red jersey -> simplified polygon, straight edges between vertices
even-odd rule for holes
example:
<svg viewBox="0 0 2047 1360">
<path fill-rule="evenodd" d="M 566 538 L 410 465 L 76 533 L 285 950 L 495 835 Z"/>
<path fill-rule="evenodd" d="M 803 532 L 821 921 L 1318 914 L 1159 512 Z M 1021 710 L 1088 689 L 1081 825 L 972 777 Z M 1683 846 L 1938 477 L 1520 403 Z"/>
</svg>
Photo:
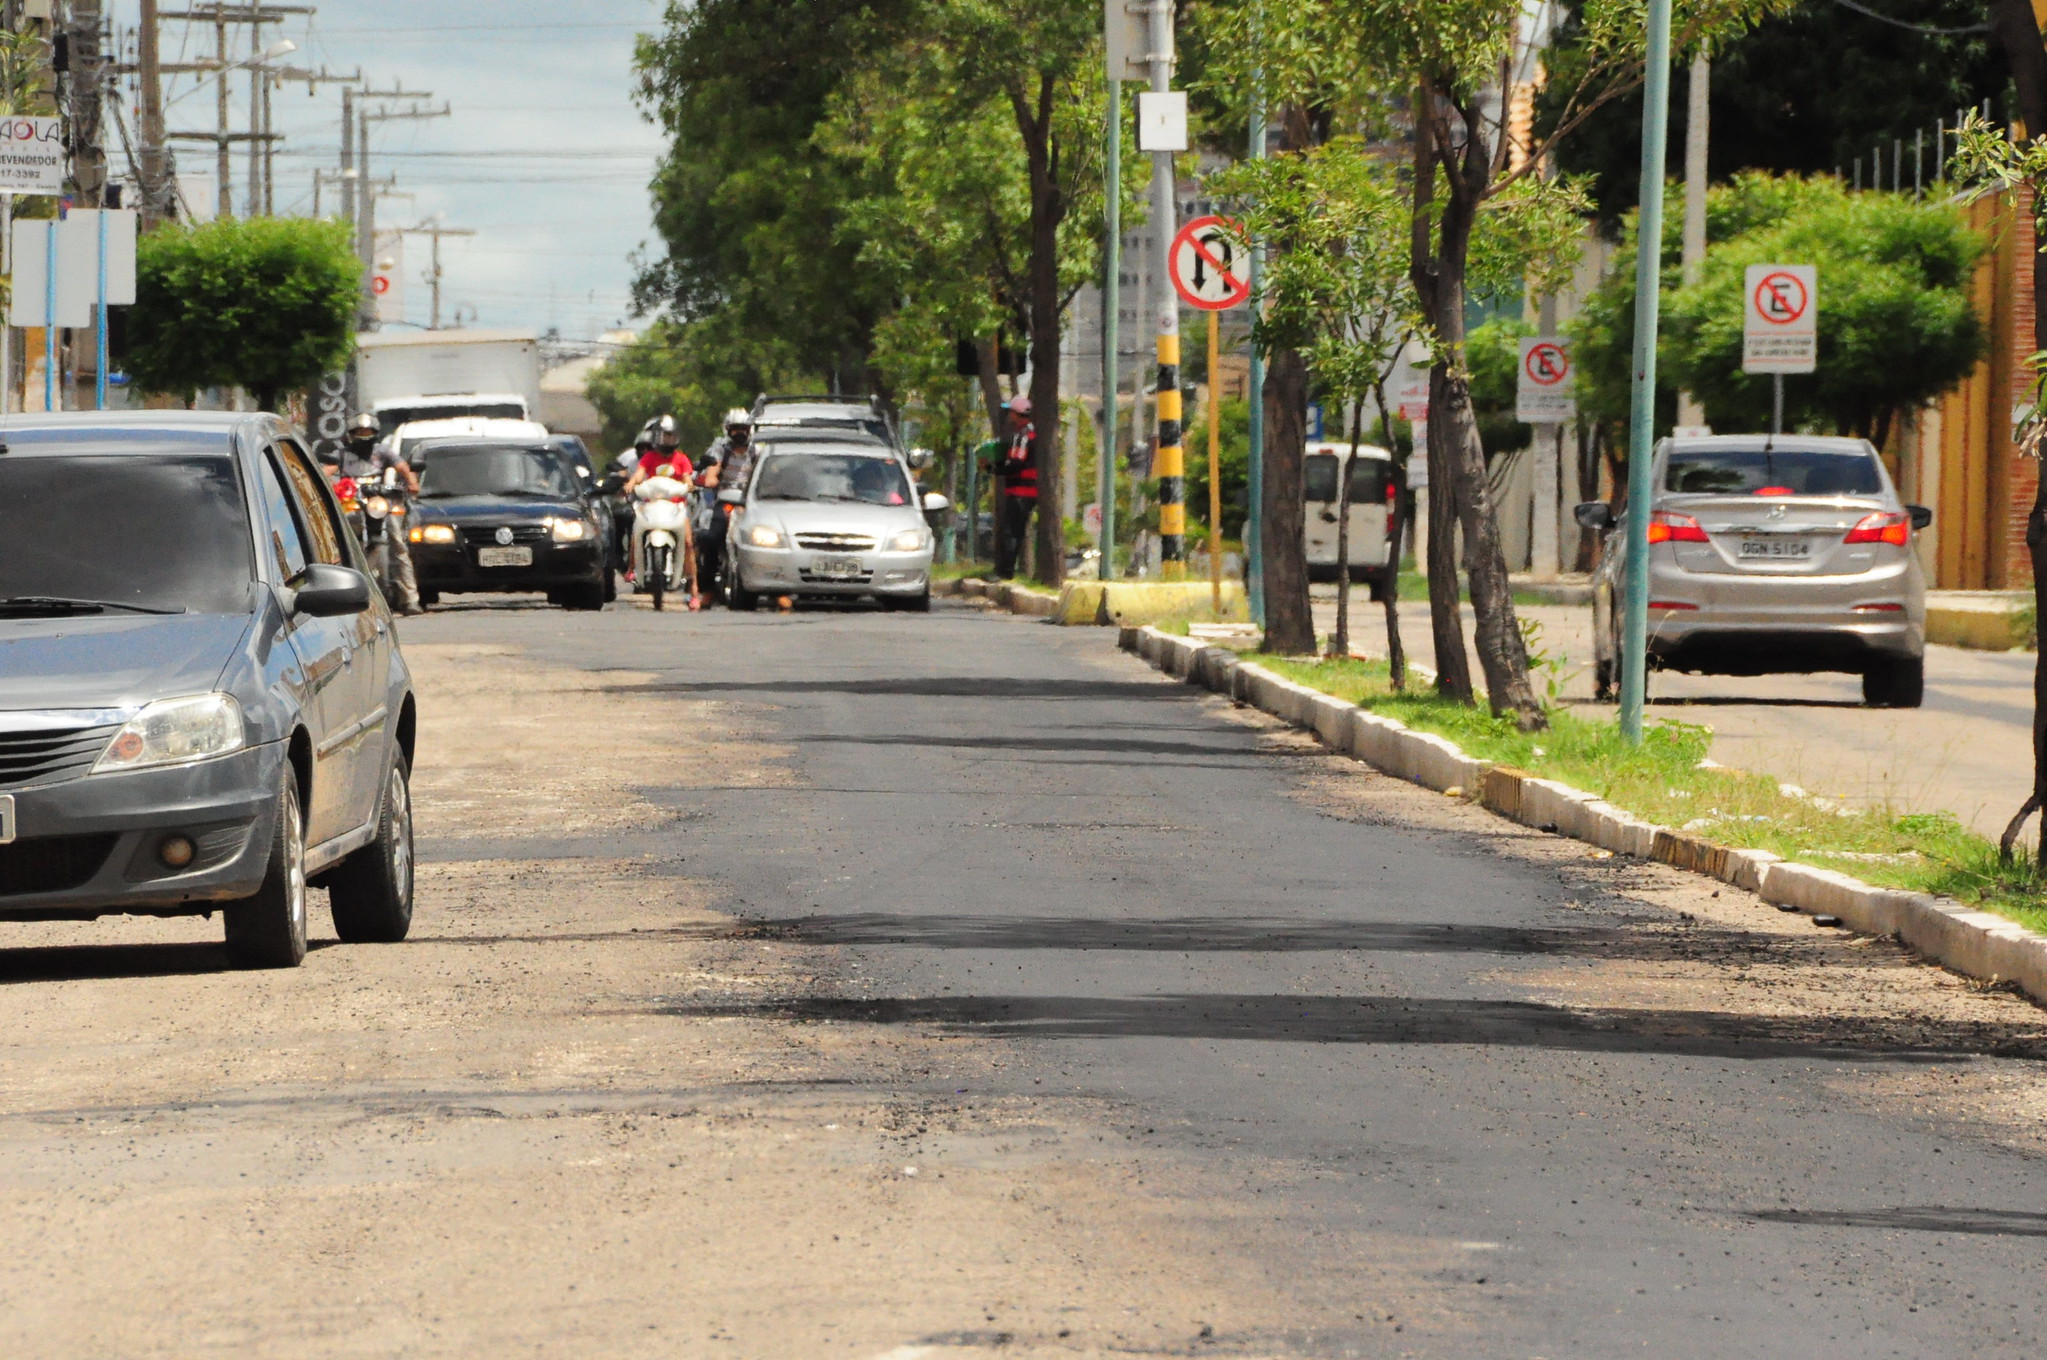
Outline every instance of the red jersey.
<svg viewBox="0 0 2047 1360">
<path fill-rule="evenodd" d="M 687 481 L 694 475 L 693 465 L 687 455 L 679 449 L 665 451 L 650 449 L 642 454 L 639 461 L 639 469 L 648 478 L 661 474 L 658 469 L 666 465 L 673 465 L 674 471 L 670 474 L 677 480 Z"/>
</svg>

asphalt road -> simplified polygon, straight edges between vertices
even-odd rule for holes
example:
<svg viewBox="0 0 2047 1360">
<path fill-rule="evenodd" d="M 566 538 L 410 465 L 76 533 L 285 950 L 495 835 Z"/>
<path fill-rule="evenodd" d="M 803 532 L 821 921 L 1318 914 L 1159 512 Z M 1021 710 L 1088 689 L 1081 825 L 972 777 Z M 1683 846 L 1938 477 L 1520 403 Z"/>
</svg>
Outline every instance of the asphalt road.
<svg viewBox="0 0 2047 1360">
<path fill-rule="evenodd" d="M 2033 1356 L 2047 1330 L 2047 1016 L 2029 1004 L 1665 868 L 1606 858 L 1377 775 L 1115 652 L 1107 630 L 1057 628 L 941 603 L 932 616 L 451 608 L 402 626 L 422 679 L 421 898 L 414 940 L 389 948 L 317 947 L 297 973 L 226 972 L 205 922 L 24 925 L 0 943 L 0 1218 L 16 1248 L 0 1266 L 0 1352 L 26 1356 L 843 1356 L 864 1360 L 1142 1355 L 1520 1357 Z"/>
<path fill-rule="evenodd" d="M 1997 836 L 2031 791 L 2032 652 L 1993 653 L 1933 645 L 1928 650 L 1925 704 L 1916 710 L 1880 710 L 1863 707 L 1858 676 L 1828 673 L 1755 677 L 1694 676 L 1662 671 L 1651 675 L 1649 717 L 1710 726 L 1714 732 L 1713 756 L 1724 764 L 1774 775 L 1816 793 L 1903 812 L 1947 810 L 1984 835 Z M 1592 632 L 1590 607 L 1522 606 L 1516 614 L 1539 627 L 1537 648 L 1559 664 L 1554 673 L 1562 700 L 1588 712 L 1614 712 L 1591 701 Z M 1383 609 L 1356 591 L 1353 603 L 1353 646 L 1376 655 L 1385 655 Z M 1434 660 L 1425 598 L 1402 602 L 1403 644 L 1420 665 Z M 1317 587 L 1317 626 L 1326 632 L 1334 624 L 1334 587 Z"/>
<path fill-rule="evenodd" d="M 1720 1010 L 1707 977 L 1687 1004 L 1653 1005 L 1598 972 L 1612 956 L 1718 958 L 1635 930 L 1670 924 L 1606 872 L 1499 854 L 1473 827 L 1399 825 L 1303 794 L 1330 761 L 1233 720 L 1226 709 L 1110 653 L 1108 637 L 949 608 L 929 618 L 827 613 L 699 619 L 615 635 L 602 662 L 658 674 L 675 693 L 731 700 L 785 755 L 795 786 L 688 797 L 693 869 L 725 886 L 723 908 L 838 955 L 842 988 L 823 995 L 682 998 L 675 1012 L 945 1031 L 1005 1050 L 993 1087 L 1095 1104 L 1135 1144 L 1192 1164 L 1213 1200 L 1210 1233 L 1259 1239 L 1262 1271 L 1240 1287 L 1288 1294 L 1291 1326 L 1228 1339 L 1253 1353 L 1592 1356 L 2020 1355 L 2047 1333 L 2039 1283 L 2047 1225 L 2047 1162 L 1931 1113 L 1914 1081 L 1967 1068 L 2033 1089 L 2038 1064 L 1982 1056 L 2031 1045 L 2041 1017 L 2029 1005 L 1898 1031 L 1866 1017 Z M 446 626 L 458 636 L 519 641 L 552 662 L 594 664 L 584 641 L 475 616 Z M 1603 1005 L 1557 1004 L 1560 985 Z M 1827 965 L 1798 956 L 1763 966 Z"/>
</svg>

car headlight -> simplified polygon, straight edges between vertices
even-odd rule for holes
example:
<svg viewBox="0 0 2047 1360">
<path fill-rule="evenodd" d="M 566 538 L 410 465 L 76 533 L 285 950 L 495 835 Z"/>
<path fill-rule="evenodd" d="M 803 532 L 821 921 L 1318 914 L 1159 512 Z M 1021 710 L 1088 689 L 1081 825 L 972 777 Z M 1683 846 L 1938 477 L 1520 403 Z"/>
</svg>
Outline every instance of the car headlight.
<svg viewBox="0 0 2047 1360">
<path fill-rule="evenodd" d="M 776 529 L 762 525 L 754 525 L 748 531 L 748 542 L 753 546 L 763 548 L 776 548 L 782 546 L 783 540 L 781 535 Z"/>
<path fill-rule="evenodd" d="M 560 543 L 577 542 L 589 537 L 589 529 L 586 523 L 580 520 L 566 519 L 556 519 L 551 522 L 551 534 L 554 541 Z"/>
<path fill-rule="evenodd" d="M 159 700 L 146 706 L 117 733 L 95 765 L 92 773 L 118 772 L 201 761 L 233 753 L 246 745 L 245 727 L 238 702 L 224 692 Z"/>
<path fill-rule="evenodd" d="M 890 541 L 890 550 L 900 552 L 909 552 L 921 550 L 926 544 L 927 540 L 925 530 L 909 530 L 897 534 Z"/>
<path fill-rule="evenodd" d="M 412 541 L 443 545 L 452 544 L 455 540 L 455 531 L 452 525 L 441 524 L 431 524 L 421 527 L 415 527 L 409 535 Z"/>
</svg>

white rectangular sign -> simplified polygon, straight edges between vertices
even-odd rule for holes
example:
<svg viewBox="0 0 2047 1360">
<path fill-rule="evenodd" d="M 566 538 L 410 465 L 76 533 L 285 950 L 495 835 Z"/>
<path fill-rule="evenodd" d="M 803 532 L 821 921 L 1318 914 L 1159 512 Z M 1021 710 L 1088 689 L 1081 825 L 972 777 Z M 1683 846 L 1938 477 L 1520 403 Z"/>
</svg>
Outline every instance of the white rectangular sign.
<svg viewBox="0 0 2047 1360">
<path fill-rule="evenodd" d="M 1575 420 L 1574 373 L 1568 342 L 1558 337 L 1525 338 L 1520 341 L 1520 363 L 1517 379 L 1516 420 L 1528 424 L 1561 424 Z"/>
<path fill-rule="evenodd" d="M 1748 265 L 1745 276 L 1743 372 L 1748 373 L 1810 373 L 1815 371 L 1817 351 L 1817 274 L 1816 265 Z"/>
<path fill-rule="evenodd" d="M 1175 152 L 1188 150 L 1188 107 L 1186 94 L 1181 91 L 1157 92 L 1146 91 L 1139 94 L 1137 135 L 1139 150 L 1145 152 Z"/>
<path fill-rule="evenodd" d="M 78 208 L 70 210 L 66 218 L 67 227 L 75 231 L 77 240 L 83 241 L 88 260 L 87 266 L 95 299 L 98 287 L 98 253 L 101 247 L 100 222 L 105 222 L 104 246 L 106 253 L 106 304 L 110 306 L 134 305 L 136 294 L 136 269 L 138 226 L 138 212 L 126 209 L 99 210 Z M 72 238 L 66 237 L 67 250 Z"/>
<path fill-rule="evenodd" d="M 133 305 L 136 293 L 136 214 L 132 211 L 75 209 L 61 222 L 44 219 L 16 219 L 11 244 L 13 284 L 8 320 L 12 326 L 84 328 L 92 325 L 100 287 L 101 218 L 105 219 L 107 305 Z M 49 317 L 49 268 L 53 255 L 56 267 L 55 318 Z"/>
<path fill-rule="evenodd" d="M 61 194 L 64 186 L 66 163 L 60 118 L 24 115 L 0 115 L 0 193 L 31 194 Z"/>
</svg>

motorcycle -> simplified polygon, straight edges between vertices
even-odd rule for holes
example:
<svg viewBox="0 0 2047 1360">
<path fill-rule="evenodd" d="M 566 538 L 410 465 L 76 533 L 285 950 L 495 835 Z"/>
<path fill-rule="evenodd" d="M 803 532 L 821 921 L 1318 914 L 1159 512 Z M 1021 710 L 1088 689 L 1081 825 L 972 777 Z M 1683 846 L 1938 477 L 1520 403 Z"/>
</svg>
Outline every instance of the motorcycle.
<svg viewBox="0 0 2047 1360">
<path fill-rule="evenodd" d="M 344 476 L 336 482 L 335 489 L 348 523 L 363 547 L 374 579 L 391 609 L 403 608 L 403 593 L 398 581 L 396 554 L 406 551 L 403 540 L 405 529 L 403 520 L 408 512 L 406 497 L 395 469 L 386 469 L 375 484 Z"/>
<path fill-rule="evenodd" d="M 686 483 L 669 477 L 652 477 L 634 488 L 635 506 L 633 534 L 637 549 L 638 570 L 635 579 L 635 590 L 650 593 L 654 610 L 663 610 L 665 594 L 686 588 L 688 565 L 683 559 L 690 508 L 690 488 Z"/>
</svg>

